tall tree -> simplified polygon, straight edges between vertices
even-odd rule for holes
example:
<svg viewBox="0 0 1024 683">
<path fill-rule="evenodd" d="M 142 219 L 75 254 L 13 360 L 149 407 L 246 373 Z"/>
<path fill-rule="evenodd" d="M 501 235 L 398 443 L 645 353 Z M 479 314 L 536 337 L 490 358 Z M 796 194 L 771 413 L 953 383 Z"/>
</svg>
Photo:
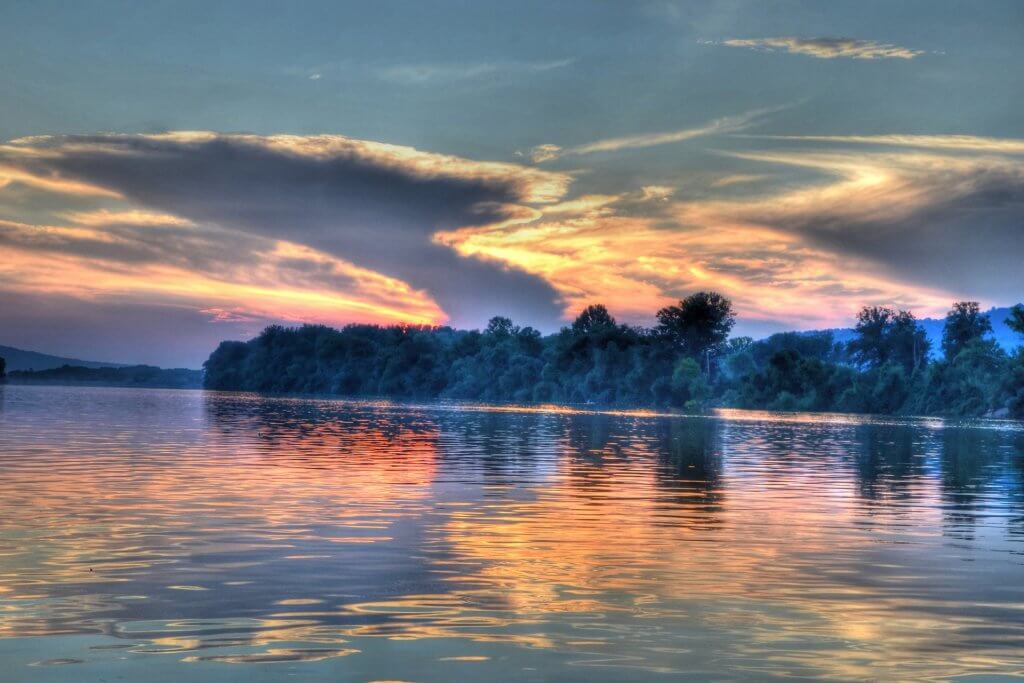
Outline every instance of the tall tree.
<svg viewBox="0 0 1024 683">
<path fill-rule="evenodd" d="M 948 361 L 954 359 L 970 342 L 979 339 L 992 332 L 989 316 L 980 312 L 979 303 L 974 301 L 963 301 L 954 303 L 952 308 L 946 316 L 942 342 L 942 348 Z"/>
<path fill-rule="evenodd" d="M 889 360 L 890 351 L 888 338 L 893 319 L 897 316 L 895 309 L 879 306 L 864 306 L 857 316 L 857 322 L 854 329 L 856 337 L 848 343 L 848 350 L 857 363 L 871 367 L 879 367 Z"/>
<path fill-rule="evenodd" d="M 490 319 L 484 333 L 497 338 L 507 338 L 518 332 L 511 319 L 503 316 L 495 316 Z"/>
<path fill-rule="evenodd" d="M 585 335 L 609 330 L 616 327 L 616 321 L 609 313 L 607 309 L 604 305 L 597 304 L 588 306 L 577 317 L 572 324 L 572 330 L 575 335 Z"/>
<path fill-rule="evenodd" d="M 710 375 L 710 354 L 726 341 L 735 321 L 735 313 L 730 300 L 717 292 L 697 292 L 680 301 L 679 304 L 663 308 L 657 312 L 658 331 L 685 354 L 700 359 L 705 365 L 707 371 Z"/>
</svg>

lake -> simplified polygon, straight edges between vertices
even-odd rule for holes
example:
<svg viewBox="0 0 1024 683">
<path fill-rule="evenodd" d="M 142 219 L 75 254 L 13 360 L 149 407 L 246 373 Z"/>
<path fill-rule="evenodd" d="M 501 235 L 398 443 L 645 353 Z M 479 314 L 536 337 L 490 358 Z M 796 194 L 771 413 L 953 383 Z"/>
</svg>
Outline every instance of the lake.
<svg viewBox="0 0 1024 683">
<path fill-rule="evenodd" d="M 728 412 L 707 417 L 282 398 L 192 391 L 0 386 L 0 667 L 4 681 L 569 681 L 773 680 L 786 678 L 995 680 L 1024 675 L 1024 424 L 1011 422 L 878 419 L 854 416 Z"/>
</svg>

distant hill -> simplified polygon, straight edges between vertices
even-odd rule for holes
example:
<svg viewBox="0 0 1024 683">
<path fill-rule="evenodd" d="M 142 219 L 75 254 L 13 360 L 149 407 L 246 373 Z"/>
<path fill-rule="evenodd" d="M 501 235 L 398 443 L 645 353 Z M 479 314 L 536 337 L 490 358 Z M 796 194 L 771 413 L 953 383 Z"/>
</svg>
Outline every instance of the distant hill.
<svg viewBox="0 0 1024 683">
<path fill-rule="evenodd" d="M 1002 348 L 1009 352 L 1022 345 L 1023 340 L 1021 336 L 1006 326 L 1005 322 L 1010 314 L 1010 307 L 991 308 L 986 313 L 990 318 L 993 329 L 993 337 Z M 925 318 L 919 321 L 932 344 L 932 356 L 937 357 L 942 354 L 941 344 L 945 319 Z M 846 343 L 855 337 L 853 329 L 846 328 L 827 330 L 833 333 L 835 341 Z"/>
<path fill-rule="evenodd" d="M 0 345 L 0 358 L 6 359 L 6 368 L 8 372 L 27 370 L 47 370 L 61 367 L 66 365 L 89 368 L 99 368 L 126 367 L 122 364 L 109 363 L 81 360 L 56 356 Z"/>
<path fill-rule="evenodd" d="M 141 387 L 186 389 L 191 388 L 201 388 L 203 377 L 202 370 L 176 369 L 166 369 L 143 365 L 135 366 L 92 368 L 66 365 L 61 367 L 38 371 L 14 371 L 7 374 L 8 381 L 13 384 L 42 384 Z"/>
</svg>

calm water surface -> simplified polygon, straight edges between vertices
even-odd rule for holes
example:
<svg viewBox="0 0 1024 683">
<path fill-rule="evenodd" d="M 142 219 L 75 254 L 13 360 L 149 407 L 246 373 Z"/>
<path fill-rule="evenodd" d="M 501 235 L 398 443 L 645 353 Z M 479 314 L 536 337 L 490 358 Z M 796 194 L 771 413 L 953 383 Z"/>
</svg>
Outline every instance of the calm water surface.
<svg viewBox="0 0 1024 683">
<path fill-rule="evenodd" d="M 707 418 L 496 410 L 468 407 L 283 399 L 201 392 L 8 386 L 0 389 L 0 675 L 4 681 L 601 681 L 745 680 L 794 678 L 994 680 L 1024 675 L 1024 431 L 1018 422 L 880 421 L 854 417 L 733 413 Z"/>
</svg>

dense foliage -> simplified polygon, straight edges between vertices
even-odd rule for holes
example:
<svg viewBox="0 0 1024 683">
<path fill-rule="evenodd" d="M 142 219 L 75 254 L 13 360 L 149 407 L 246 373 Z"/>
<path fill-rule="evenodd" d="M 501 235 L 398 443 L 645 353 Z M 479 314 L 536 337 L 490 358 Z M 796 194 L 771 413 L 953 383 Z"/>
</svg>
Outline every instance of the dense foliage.
<svg viewBox="0 0 1024 683">
<path fill-rule="evenodd" d="M 87 368 L 78 366 L 65 365 L 59 368 L 36 371 L 13 371 L 7 376 L 11 384 L 44 384 L 114 386 L 168 388 L 198 388 L 202 386 L 203 376 L 202 371 L 183 369 L 165 369 L 145 365 L 122 367 Z"/>
<path fill-rule="evenodd" d="M 618 324 L 603 305 L 588 306 L 569 327 L 547 336 L 502 317 L 493 318 L 484 331 L 461 331 L 446 327 L 350 325 L 340 330 L 310 325 L 294 328 L 271 326 L 250 342 L 223 342 L 205 364 L 205 386 L 211 389 L 374 396 L 663 407 L 694 409 L 719 406 L 768 409 L 951 415 L 1024 415 L 1024 350 L 1008 356 L 991 338 L 991 323 L 974 302 L 956 302 L 947 317 L 942 359 L 930 362 L 930 343 L 913 314 L 886 307 L 866 307 L 859 313 L 854 339 L 847 344 L 837 343 L 830 332 L 777 334 L 756 342 L 746 337 L 728 338 L 735 319 L 731 301 L 714 292 L 700 292 L 657 312 L 658 326 L 648 329 Z M 1007 324 L 1024 336 L 1024 307 L 1018 306 Z"/>
</svg>

